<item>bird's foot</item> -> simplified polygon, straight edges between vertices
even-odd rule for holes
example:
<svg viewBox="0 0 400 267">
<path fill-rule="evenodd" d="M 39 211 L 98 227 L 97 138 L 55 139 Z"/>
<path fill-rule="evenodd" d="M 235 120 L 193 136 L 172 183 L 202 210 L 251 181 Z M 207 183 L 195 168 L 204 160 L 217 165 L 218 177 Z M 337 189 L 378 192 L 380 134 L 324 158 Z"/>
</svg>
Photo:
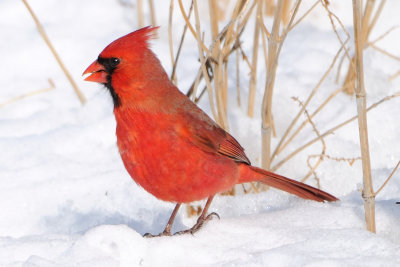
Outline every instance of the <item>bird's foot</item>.
<svg viewBox="0 0 400 267">
<path fill-rule="evenodd" d="M 195 225 L 191 228 L 186 230 L 180 231 L 175 233 L 174 235 L 176 235 L 189 234 L 187 233 L 193 234 L 200 230 L 204 224 L 206 222 L 212 219 L 214 218 L 212 217 L 218 217 L 216 218 L 220 219 L 220 217 L 217 213 L 213 212 L 205 216 L 200 216 L 197 221 Z"/>
<path fill-rule="evenodd" d="M 219 219 L 220 219 L 220 217 L 217 213 L 213 212 L 205 216 L 200 216 L 197 221 L 195 225 L 192 228 L 174 233 L 173 235 L 192 234 L 193 234 L 200 230 L 204 224 L 206 222 L 213 219 L 215 217 Z M 163 232 L 157 235 L 152 235 L 154 234 L 148 233 L 144 234 L 143 237 L 148 238 L 159 237 L 168 236 L 172 236 L 171 232 L 169 231 L 164 230 Z"/>
<path fill-rule="evenodd" d="M 170 231 L 165 231 L 164 229 L 164 231 L 157 235 L 154 235 L 150 233 L 146 233 L 142 236 L 146 238 L 160 237 L 167 236 L 171 236 L 171 235 Z"/>
</svg>

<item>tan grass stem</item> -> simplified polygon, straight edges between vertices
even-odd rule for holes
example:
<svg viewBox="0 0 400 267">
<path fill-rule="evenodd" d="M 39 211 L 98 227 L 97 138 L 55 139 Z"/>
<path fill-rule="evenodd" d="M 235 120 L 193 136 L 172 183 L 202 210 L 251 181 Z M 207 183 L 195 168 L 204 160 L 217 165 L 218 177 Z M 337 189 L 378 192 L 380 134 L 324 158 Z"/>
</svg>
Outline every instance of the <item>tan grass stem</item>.
<svg viewBox="0 0 400 267">
<path fill-rule="evenodd" d="M 35 91 L 29 92 L 25 94 L 12 98 L 5 102 L 1 103 L 0 104 L 0 108 L 2 108 L 8 105 L 16 102 L 25 98 L 29 97 L 43 93 L 53 90 L 55 87 L 55 85 L 53 81 L 49 77 L 48 81 L 50 86 L 48 88 L 40 89 Z"/>
<path fill-rule="evenodd" d="M 392 171 L 391 173 L 385 181 L 381 186 L 375 193 L 375 196 L 377 196 L 381 190 L 385 187 L 390 180 L 391 179 L 398 168 L 400 164 L 400 161 L 398 161 L 397 165 L 395 167 Z"/>
<path fill-rule="evenodd" d="M 267 66 L 265 91 L 262 103 L 262 107 L 261 114 L 262 118 L 261 133 L 262 140 L 261 152 L 262 150 L 261 162 L 262 168 L 269 170 L 270 166 L 271 160 L 271 148 L 272 126 L 272 99 L 277 67 L 278 63 L 278 47 L 280 39 L 279 32 L 282 15 L 283 5 L 283 1 L 278 1 L 275 11 L 273 25 L 271 33 L 268 44 L 268 62 Z"/>
<path fill-rule="evenodd" d="M 149 0 L 149 5 L 151 18 L 151 22 L 152 26 L 157 26 L 157 22 L 155 10 L 153 0 Z"/>
<path fill-rule="evenodd" d="M 249 96 L 248 97 L 248 112 L 247 112 L 249 117 L 253 117 L 254 115 L 254 106 L 255 96 L 257 81 L 257 73 L 258 53 L 259 41 L 261 18 L 262 20 L 262 14 L 263 0 L 257 0 L 257 11 L 254 30 L 253 46 L 252 55 L 252 66 L 250 74 Z"/>
<path fill-rule="evenodd" d="M 138 24 L 139 28 L 142 28 L 144 25 L 143 7 L 143 1 L 141 0 L 137 0 L 137 12 Z"/>
<path fill-rule="evenodd" d="M 321 136 L 313 139 L 298 148 L 292 152 L 278 163 L 271 167 L 271 171 L 275 171 L 292 158 L 299 153 L 322 138 L 330 134 L 332 134 L 337 130 L 350 123 L 358 118 L 358 116 L 356 115 L 337 125 L 331 128 L 325 132 L 321 134 Z M 392 95 L 388 96 L 385 97 L 373 104 L 369 107 L 368 106 L 367 111 L 369 111 L 375 108 L 381 104 L 390 100 L 397 97 L 400 97 L 400 92 L 399 92 Z"/>
<path fill-rule="evenodd" d="M 85 97 L 78 87 L 68 70 L 65 66 L 59 55 L 56 51 L 50 40 L 47 35 L 42 25 L 28 3 L 27 0 L 22 0 L 32 17 L 42 38 L 43 38 L 56 60 L 73 88 L 81 103 L 81 104 L 85 104 L 86 103 L 86 99 Z"/>
<path fill-rule="evenodd" d="M 203 45 L 204 45 L 201 39 L 200 20 L 198 11 L 197 0 L 193 0 L 193 4 L 195 17 L 196 37 L 196 38 L 198 45 L 199 54 L 203 76 L 206 82 L 209 97 L 209 101 L 211 109 L 214 119 L 218 120 L 217 119 L 218 117 L 215 109 L 213 95 L 211 82 L 207 72 L 206 63 L 203 50 Z M 188 23 L 189 29 L 190 27 Z"/>
<path fill-rule="evenodd" d="M 353 11 L 354 29 L 355 43 L 356 83 L 355 89 L 357 108 L 359 129 L 363 174 L 363 190 L 362 195 L 364 204 L 366 224 L 367 230 L 374 233 L 376 232 L 375 219 L 375 196 L 373 190 L 369 147 L 366 108 L 366 93 L 364 83 L 363 60 L 363 50 L 365 41 L 362 26 L 367 27 L 367 24 L 361 23 L 362 19 L 362 7 L 361 0 L 353 0 Z"/>
<path fill-rule="evenodd" d="M 169 46 L 171 61 L 171 65 L 173 66 L 173 70 L 171 75 L 171 79 L 174 84 L 177 85 L 177 79 L 175 73 L 175 57 L 173 49 L 173 42 L 172 31 L 173 33 L 172 26 L 172 22 L 174 6 L 174 0 L 171 0 L 170 3 L 169 13 L 168 28 L 168 34 Z"/>
</svg>

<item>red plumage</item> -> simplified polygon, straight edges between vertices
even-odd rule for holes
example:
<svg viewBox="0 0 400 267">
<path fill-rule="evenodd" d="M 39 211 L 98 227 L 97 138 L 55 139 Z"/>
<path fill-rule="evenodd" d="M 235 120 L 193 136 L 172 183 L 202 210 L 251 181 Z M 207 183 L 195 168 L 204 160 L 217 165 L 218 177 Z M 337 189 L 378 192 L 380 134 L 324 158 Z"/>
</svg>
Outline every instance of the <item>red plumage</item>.
<svg viewBox="0 0 400 267">
<path fill-rule="evenodd" d="M 149 48 L 148 41 L 156 28 L 146 27 L 115 40 L 101 52 L 98 58 L 83 74 L 92 73 L 85 80 L 106 84 L 114 99 L 114 112 L 117 123 L 116 135 L 120 154 L 127 170 L 135 182 L 159 199 L 179 203 L 185 203 L 206 198 L 227 190 L 240 183 L 258 181 L 304 198 L 319 201 L 337 201 L 336 197 L 310 186 L 252 166 L 239 143 L 228 133 L 221 128 L 182 93 L 176 87 L 169 79 L 156 56 Z"/>
</svg>

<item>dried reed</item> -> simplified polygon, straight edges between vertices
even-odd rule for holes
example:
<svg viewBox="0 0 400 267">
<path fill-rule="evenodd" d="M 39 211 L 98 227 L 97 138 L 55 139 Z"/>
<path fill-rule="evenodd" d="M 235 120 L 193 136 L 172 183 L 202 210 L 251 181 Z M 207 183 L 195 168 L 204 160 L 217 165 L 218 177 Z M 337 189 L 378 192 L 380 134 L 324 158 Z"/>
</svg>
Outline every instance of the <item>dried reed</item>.
<svg viewBox="0 0 400 267">
<path fill-rule="evenodd" d="M 355 37 L 355 66 L 356 78 L 355 89 L 357 108 L 360 140 L 363 174 L 363 190 L 362 195 L 364 203 L 365 215 L 367 230 L 374 233 L 376 232 L 375 219 L 375 195 L 373 191 L 370 157 L 368 138 L 368 133 L 366 111 L 366 93 L 364 83 L 363 60 L 363 47 L 366 36 L 362 34 L 364 33 L 362 26 L 366 26 L 368 24 L 361 23 L 362 19 L 361 0 L 353 0 L 354 35 Z"/>
<path fill-rule="evenodd" d="M 81 104 L 85 104 L 86 103 L 86 99 L 82 92 L 80 90 L 69 72 L 62 61 L 51 42 L 46 33 L 43 27 L 32 9 L 28 3 L 27 0 L 22 0 L 32 17 L 34 21 L 41 36 L 44 40 L 47 45 L 55 58 L 65 75 L 73 88 L 81 103 Z"/>
<path fill-rule="evenodd" d="M 47 88 L 37 90 L 12 98 L 2 103 L 0 103 L 0 108 L 2 108 L 8 105 L 16 102 L 25 98 L 33 96 L 50 91 L 54 89 L 55 89 L 55 85 L 51 78 L 48 79 L 49 85 L 49 87 Z"/>
</svg>

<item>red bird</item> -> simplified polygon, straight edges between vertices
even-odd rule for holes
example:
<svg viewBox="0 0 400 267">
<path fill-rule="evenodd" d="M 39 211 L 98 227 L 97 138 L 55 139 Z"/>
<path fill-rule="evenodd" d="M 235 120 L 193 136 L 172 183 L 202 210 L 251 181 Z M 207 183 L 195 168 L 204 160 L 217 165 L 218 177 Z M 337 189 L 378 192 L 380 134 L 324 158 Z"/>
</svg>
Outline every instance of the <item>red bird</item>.
<svg viewBox="0 0 400 267">
<path fill-rule="evenodd" d="M 165 229 L 160 235 L 171 235 L 171 227 L 181 203 L 187 203 L 208 198 L 206 205 L 196 224 L 190 229 L 178 233 L 195 233 L 209 217 L 206 212 L 215 194 L 229 190 L 236 184 L 258 181 L 306 199 L 318 201 L 337 201 L 337 198 L 316 188 L 262 169 L 252 166 L 239 143 L 228 133 L 217 125 L 212 119 L 184 95 L 170 80 L 155 54 L 150 50 L 148 42 L 157 28 L 145 27 L 115 40 L 102 51 L 96 60 L 83 72 L 90 75 L 85 80 L 104 84 L 110 91 L 114 104 L 114 112 L 117 124 L 116 131 L 118 148 L 125 167 L 134 181 L 157 198 L 177 204 Z"/>
</svg>

